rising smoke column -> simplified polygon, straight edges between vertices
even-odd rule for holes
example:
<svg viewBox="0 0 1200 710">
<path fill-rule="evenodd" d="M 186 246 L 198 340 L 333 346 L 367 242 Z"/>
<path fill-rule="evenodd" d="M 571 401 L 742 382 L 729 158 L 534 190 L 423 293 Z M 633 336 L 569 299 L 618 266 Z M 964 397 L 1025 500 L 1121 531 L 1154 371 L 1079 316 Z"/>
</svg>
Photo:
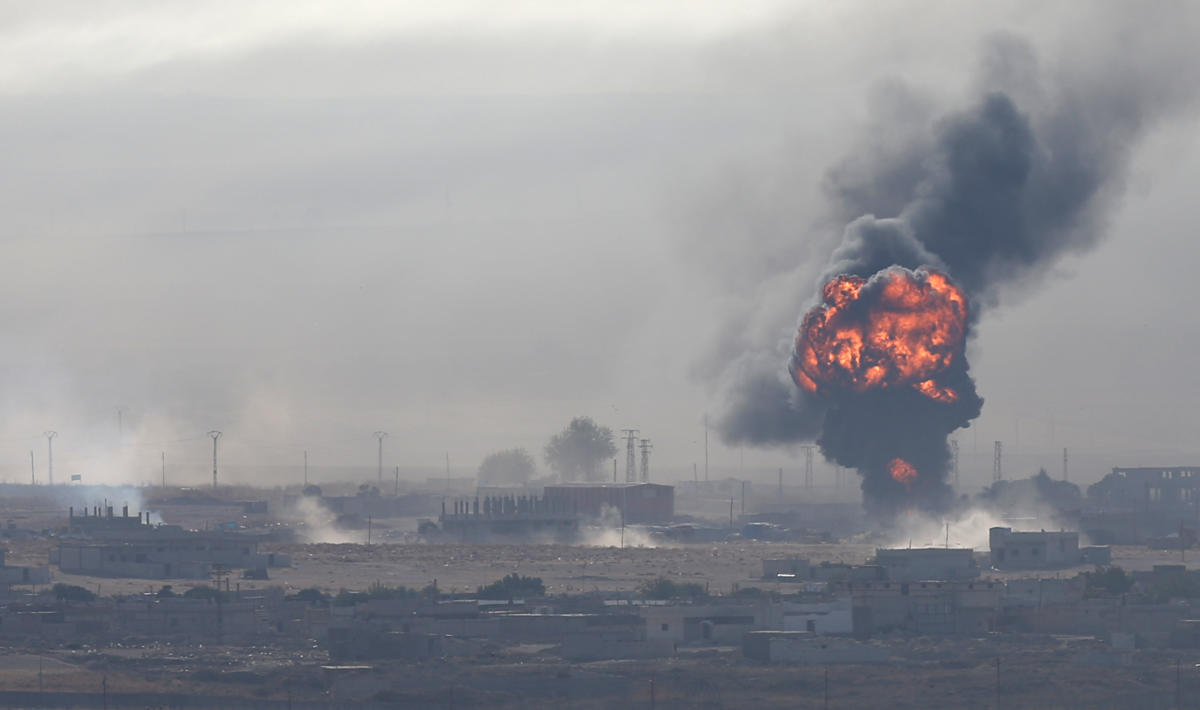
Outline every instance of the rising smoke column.
<svg viewBox="0 0 1200 710">
<path fill-rule="evenodd" d="M 826 458 L 860 471 L 866 506 L 884 512 L 910 506 L 943 510 L 952 499 L 945 478 L 949 456 L 947 437 L 979 415 L 982 404 L 969 373 L 965 347 L 983 309 L 997 304 L 1007 285 L 1035 282 L 1062 254 L 1088 249 L 1101 238 L 1106 209 L 1120 190 L 1132 145 L 1159 111 L 1192 95 L 1193 85 L 1166 87 L 1152 67 L 1105 65 L 1108 77 L 1042 71 L 1029 45 L 1006 35 L 988 45 L 978 91 L 966 106 L 930 120 L 925 130 L 890 131 L 907 137 L 904 145 L 852 156 L 829 172 L 826 188 L 836 212 L 850 219 L 816 286 L 816 305 L 796 304 L 802 316 L 784 373 L 761 368 L 766 358 L 743 359 L 728 377 L 720 426 L 726 442 L 771 445 L 816 440 Z M 888 293 L 897 290 L 922 294 L 906 305 Z M 955 304 L 948 311 L 938 284 L 947 286 Z"/>
</svg>

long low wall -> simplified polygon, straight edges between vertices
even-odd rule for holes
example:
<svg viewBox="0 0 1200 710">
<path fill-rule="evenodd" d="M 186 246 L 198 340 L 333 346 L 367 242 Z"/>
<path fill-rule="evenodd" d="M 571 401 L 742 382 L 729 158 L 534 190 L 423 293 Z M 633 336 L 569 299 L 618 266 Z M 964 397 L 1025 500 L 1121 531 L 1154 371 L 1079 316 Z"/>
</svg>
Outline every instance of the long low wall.
<svg viewBox="0 0 1200 710">
<path fill-rule="evenodd" d="M 171 710 L 223 708 L 234 710 L 279 709 L 310 710 L 394 710 L 394 704 L 325 700 L 317 701 L 256 699 L 224 696 L 165 693 L 90 693 L 15 691 L 0 691 L 0 708 L 32 708 L 141 709 L 151 707 Z M 445 703 L 432 702 L 427 704 L 405 704 L 405 708 L 443 708 Z"/>
</svg>

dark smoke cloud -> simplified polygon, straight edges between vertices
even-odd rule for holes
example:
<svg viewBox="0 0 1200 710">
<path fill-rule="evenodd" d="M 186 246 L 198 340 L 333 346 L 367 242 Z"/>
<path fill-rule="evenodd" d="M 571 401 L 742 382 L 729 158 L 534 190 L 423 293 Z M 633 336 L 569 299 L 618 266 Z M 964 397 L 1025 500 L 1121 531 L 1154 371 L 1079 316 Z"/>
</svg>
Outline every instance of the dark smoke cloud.
<svg viewBox="0 0 1200 710">
<path fill-rule="evenodd" d="M 1064 254 L 1089 249 L 1102 237 L 1105 217 L 1122 188 L 1132 146 L 1154 119 L 1191 94 L 1191 85 L 1162 89 L 1156 77 L 1146 75 L 1147 66 L 1113 68 L 1107 81 L 1096 78 L 1094 70 L 1062 65 L 1051 71 L 1040 66 L 1033 48 L 1016 37 L 996 37 L 986 46 L 979 79 L 965 106 L 934 117 L 924 100 L 895 83 L 879 94 L 873 108 L 892 112 L 869 123 L 878 128 L 893 120 L 902 126 L 888 132 L 894 143 L 875 137 L 828 171 L 823 188 L 832 211 L 850 220 L 814 290 L 839 273 L 868 277 L 890 266 L 933 267 L 945 272 L 968 294 L 972 325 L 981 311 L 1036 280 Z M 863 472 L 867 504 L 893 504 L 905 490 L 885 473 L 888 460 L 899 455 L 915 465 L 922 476 L 909 492 L 923 507 L 942 508 L 951 496 L 944 479 L 949 457 L 946 437 L 979 415 L 981 406 L 963 356 L 952 374 L 964 396 L 952 406 L 934 402 L 909 389 L 804 397 L 789 379 L 750 369 L 735 376 L 727 389 L 719 428 L 728 443 L 785 444 L 816 439 L 826 457 Z M 1119 65 L 1126 54 L 1106 57 Z M 774 367 L 784 371 L 786 358 L 778 359 Z M 795 304 L 800 315 L 812 302 Z"/>
</svg>

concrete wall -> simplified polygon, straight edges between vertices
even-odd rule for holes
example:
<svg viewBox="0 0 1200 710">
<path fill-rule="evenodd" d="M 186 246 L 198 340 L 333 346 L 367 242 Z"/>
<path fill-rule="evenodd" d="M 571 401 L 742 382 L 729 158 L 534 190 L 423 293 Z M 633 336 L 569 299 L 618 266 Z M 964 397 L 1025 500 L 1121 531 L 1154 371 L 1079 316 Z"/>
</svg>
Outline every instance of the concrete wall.
<svg viewBox="0 0 1200 710">
<path fill-rule="evenodd" d="M 890 658 L 887 647 L 846 639 L 818 638 L 805 632 L 785 632 L 761 631 L 746 634 L 743 641 L 743 655 L 748 659 L 766 663 L 791 663 L 803 665 L 864 664 L 886 663 Z"/>
<path fill-rule="evenodd" d="M 666 640 L 636 640 L 617 638 L 601 633 L 572 633 L 562 637 L 561 654 L 565 659 L 575 661 L 587 661 L 617 659 L 642 659 L 671 657 L 675 652 L 676 643 Z"/>
<path fill-rule="evenodd" d="M 0 570 L 0 584 L 13 585 L 39 585 L 50 584 L 50 571 L 48 567 L 12 567 L 2 566 Z"/>
<path fill-rule="evenodd" d="M 974 552 L 970 549 L 920 548 L 916 549 L 880 549 L 876 551 L 876 564 L 885 568 L 888 580 L 899 581 L 942 580 L 972 579 L 979 576 L 980 570 L 974 559 Z"/>
</svg>

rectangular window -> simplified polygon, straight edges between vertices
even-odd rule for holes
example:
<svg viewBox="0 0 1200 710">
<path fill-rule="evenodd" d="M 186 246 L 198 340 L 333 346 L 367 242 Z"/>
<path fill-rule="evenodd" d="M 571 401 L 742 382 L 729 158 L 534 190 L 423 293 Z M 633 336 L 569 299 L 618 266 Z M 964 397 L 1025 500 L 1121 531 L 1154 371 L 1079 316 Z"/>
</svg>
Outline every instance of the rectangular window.
<svg viewBox="0 0 1200 710">
<path fill-rule="evenodd" d="M 667 623 L 662 623 L 661 626 L 661 631 L 665 631 L 664 632 L 669 630 L 669 624 Z"/>
</svg>

